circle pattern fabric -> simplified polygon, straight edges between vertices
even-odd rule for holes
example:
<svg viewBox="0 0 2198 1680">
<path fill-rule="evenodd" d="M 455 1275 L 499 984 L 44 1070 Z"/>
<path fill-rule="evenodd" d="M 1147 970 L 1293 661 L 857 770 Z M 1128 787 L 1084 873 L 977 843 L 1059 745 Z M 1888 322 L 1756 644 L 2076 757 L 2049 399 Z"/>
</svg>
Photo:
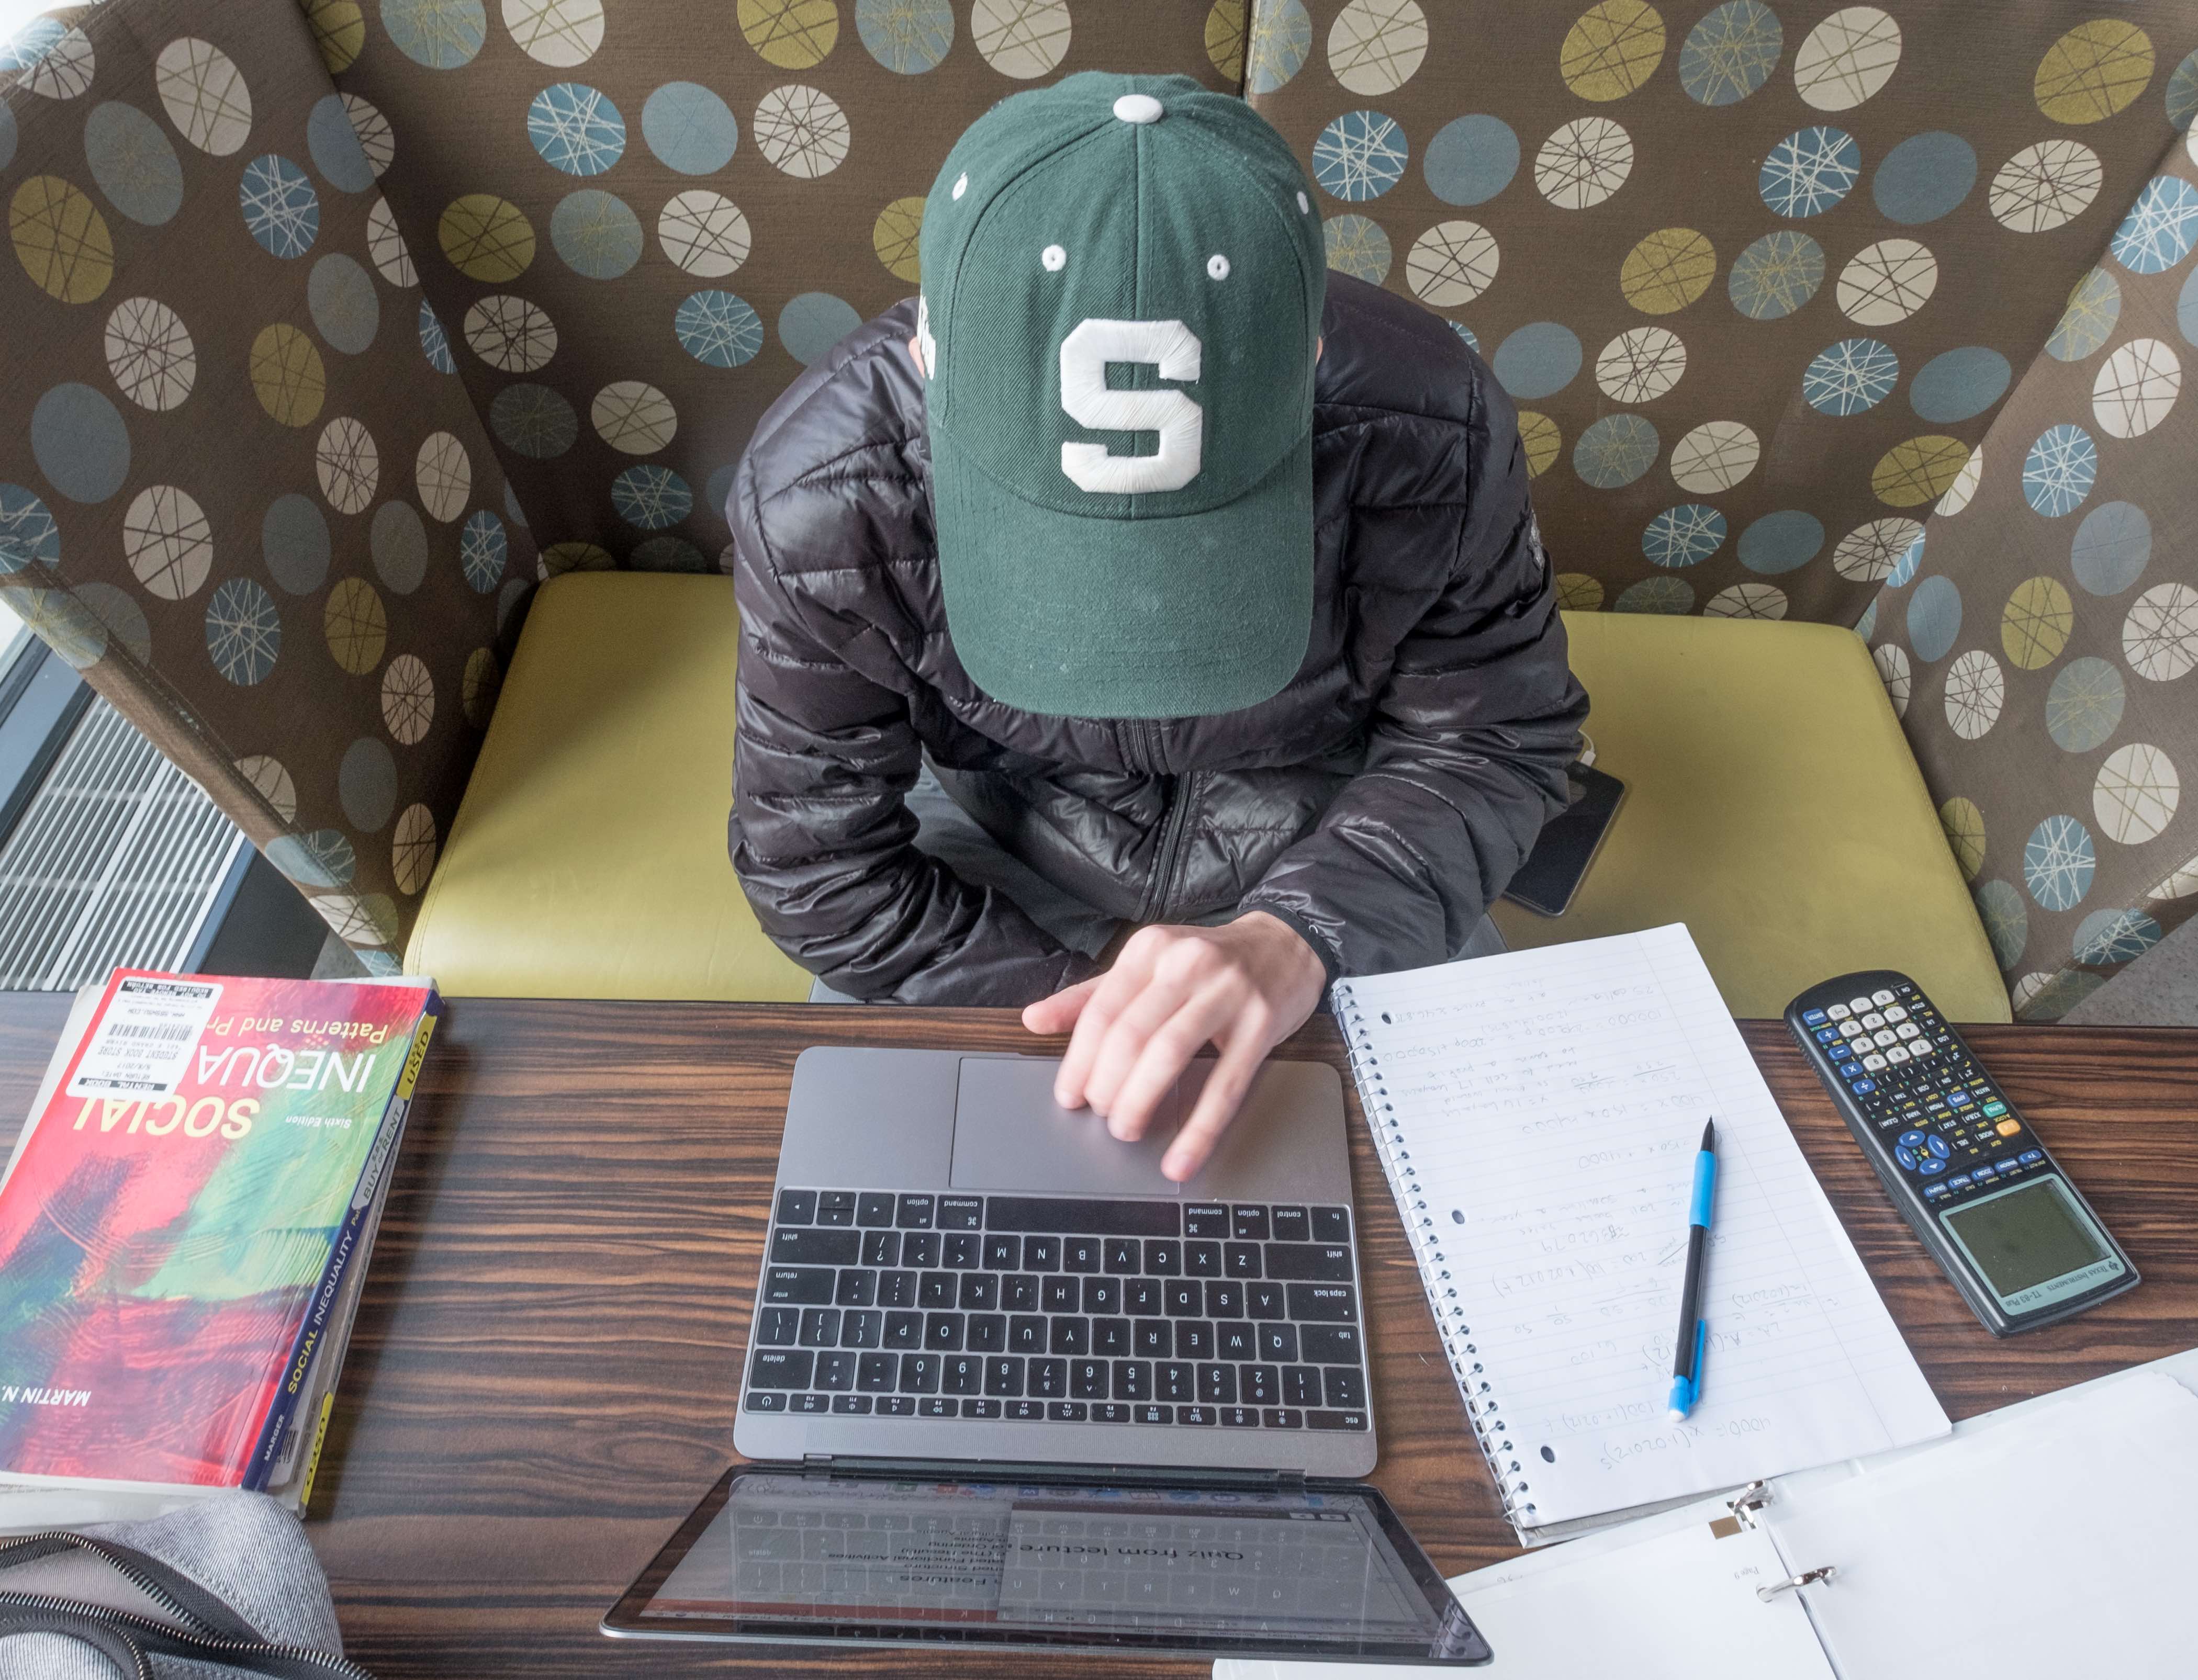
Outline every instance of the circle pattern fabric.
<svg viewBox="0 0 2198 1680">
<path fill-rule="evenodd" d="M 2198 107 L 2198 26 L 2159 8 L 2007 14 L 1979 51 L 1973 18 L 1901 3 L 1795 10 L 1774 0 L 1580 0 L 1485 19 L 1422 0 L 1240 0 L 1157 9 L 1064 0 L 304 0 L 304 32 L 254 31 L 212 11 L 168 39 L 127 40 L 99 8 L 39 27 L 0 137 L 14 293 L 53 344 L 76 318 L 85 352 L 34 362 L 26 412 L 59 382 L 98 392 L 130 453 L 105 499 L 79 502 L 45 474 L 27 431 L 0 450 L 1 519 L 49 520 L 83 583 L 110 583 L 141 611 L 39 609 L 80 657 L 189 656 L 214 706 L 255 703 L 316 676 L 346 685 L 325 747 L 287 743 L 242 722 L 232 757 L 274 761 L 290 776 L 297 831 L 343 842 L 342 876 L 314 887 L 335 926 L 376 938 L 409 916 L 395 832 L 414 881 L 454 812 L 429 760 L 488 715 L 520 598 L 545 568 L 724 565 L 723 479 L 768 403 L 852 326 L 916 289 L 922 200 L 953 137 L 1003 94 L 1084 67 L 1182 72 L 1246 91 L 1298 154 L 1333 267 L 1411 296 L 1486 358 L 1515 404 L 1538 517 L 1571 607 L 1866 622 L 1929 781 L 1980 811 L 1977 888 L 2014 887 L 2031 943 L 2009 977 L 2035 1003 L 2073 952 L 2128 947 L 2101 908 L 2154 916 L 2144 894 L 2198 852 L 2178 810 L 2153 840 L 2133 842 L 2161 798 L 2113 793 L 2138 816 L 2108 823 L 2095 808 L 2099 764 L 2126 745 L 2188 756 L 2154 713 L 2198 658 L 2177 452 L 2193 437 L 2181 376 L 2198 340 L 2190 118 Z M 2105 660 L 2129 693 L 2118 733 L 2040 786 L 2009 742 L 2044 747 L 2048 691 L 2078 659 Z M 237 685 L 201 653 L 213 594 L 245 577 L 261 584 L 288 639 L 259 684 Z M 2022 837 L 2056 814 L 2083 824 L 2097 852 L 2091 900 L 2048 911 L 2021 874 Z M 394 753 L 400 782 L 381 830 L 352 827 L 331 786 L 334 764 L 360 739 Z M 233 436 L 268 462 L 248 496 L 167 440 L 179 433 Z M 102 455 L 48 445 L 64 480 L 90 490 Z M 1937 658 L 1908 643 L 1912 599 L 1928 648 L 1945 626 L 1941 578 L 1962 608 Z M 2132 756 L 2114 788 L 2164 785 Z"/>
<path fill-rule="evenodd" d="M 2185 284 L 2183 194 L 2155 180 L 2197 180 L 2178 131 L 2198 108 L 2198 69 L 2176 84 L 2198 28 L 2155 6 L 2091 26 L 2084 12 L 1995 13 L 1991 51 L 1954 13 L 1893 3 L 1791 11 L 1776 0 L 1705 0 L 1683 14 L 1649 1 L 1509 9 L 1498 22 L 1422 4 L 1429 38 L 1414 75 L 1359 86 L 1320 61 L 1344 4 L 1248 8 L 1247 90 L 1320 182 L 1330 266 L 1414 296 L 1480 352 L 1518 409 L 1523 462 L 1566 609 L 1811 619 L 1859 626 L 1935 795 L 1959 818 L 1946 828 L 2019 1006 L 2049 1015 L 2098 980 L 2079 962 L 2124 960 L 2146 925 L 2115 914 L 2076 933 L 2108 893 L 2160 925 L 2143 894 L 2198 852 L 2178 814 L 2137 859 L 2095 811 L 2098 767 L 2121 737 L 2076 757 L 2050 743 L 2045 694 L 2073 658 L 2108 660 L 2135 697 L 2198 658 L 2198 597 L 2144 595 L 2168 581 L 2163 506 L 2190 503 L 2164 451 L 2154 488 L 2117 476 L 2117 452 L 2198 444 L 2180 380 L 2198 340 L 2198 288 L 2138 304 L 2146 270 Z M 2061 814 L 2093 843 L 2088 898 L 2049 910 L 2023 870 L 2024 836 Z M 2075 836 L 2039 864 L 2055 904 L 2075 873 Z M 2061 697 L 2098 717 L 2097 695 L 2072 681 Z M 1263 10 L 1275 69 L 1259 70 Z M 2133 697 L 2116 730 L 2139 730 Z M 2069 769 L 2024 761 L 2041 748 Z"/>
<path fill-rule="evenodd" d="M 1479 204 L 1500 194 L 1515 178 L 1521 159 L 1518 133 L 1499 116 L 1472 113 L 1452 119 L 1434 134 L 1427 145 L 1422 164 L 1429 191 L 1445 204 L 1461 206 Z"/>
<path fill-rule="evenodd" d="M 627 135 L 625 121 L 615 105 L 596 88 L 578 83 L 559 83 L 539 92 L 527 108 L 528 137 L 543 161 L 566 174 L 590 177 L 608 171 L 624 154 Z"/>
<path fill-rule="evenodd" d="M 183 167 L 172 144 L 154 119 L 133 105 L 119 101 L 107 101 L 92 108 L 86 119 L 84 139 L 86 166 L 102 194 L 117 210 L 137 223 L 156 226 L 168 222 L 181 207 L 183 188 Z"/>
<path fill-rule="evenodd" d="M 669 82 L 652 90 L 642 109 L 643 137 L 651 153 L 665 166 L 682 175 L 707 176 L 724 168 L 738 148 L 738 123 L 725 102 L 709 88 L 692 82 Z"/>
<path fill-rule="evenodd" d="M 2161 704 L 2198 666 L 2198 590 L 2161 549 L 2162 521 L 2187 522 L 2195 503 L 2185 476 L 2195 436 L 2181 390 L 2189 344 L 2178 320 L 2198 218 L 2198 161 L 2172 154 L 2169 171 L 2141 166 L 2111 227 L 2099 220 L 2106 260 L 2076 275 L 2026 375 L 1997 347 L 1975 344 L 1944 352 L 1916 371 L 1909 399 L 1919 417 L 1953 427 L 1970 410 L 2008 416 L 1939 503 L 1930 532 L 1934 563 L 1951 575 L 1998 585 L 1997 619 L 1944 634 L 1916 584 L 1907 618 L 1875 618 L 1876 654 L 1905 660 L 1918 687 L 1943 670 L 1944 730 L 1910 713 L 1909 730 L 1927 779 L 1976 814 L 1963 839 L 1979 906 L 2020 1015 L 2051 1019 L 2198 908 L 2198 845 L 2181 822 L 2179 765 L 2189 738 Z M 2039 108 L 2085 136 L 2034 141 L 1995 177 L 1989 212 L 2002 227 L 2029 237 L 2102 216 L 2115 171 L 2096 149 L 2142 90 L 2145 41 L 2121 25 L 2071 32 L 2041 62 Z M 2003 853 L 1986 836 L 2026 836 Z"/>
<path fill-rule="evenodd" d="M 329 85 L 326 65 L 382 55 L 420 74 L 462 72 L 486 46 L 487 13 L 467 0 L 315 0 L 300 34 L 215 9 L 171 38 L 149 33 L 142 15 L 86 14 L 79 26 L 32 29 L 38 55 L 8 78 L 62 115 L 27 120 L 13 94 L 0 132 L 0 184 L 12 252 L 0 305 L 12 326 L 0 352 L 24 398 L 21 427 L 0 445 L 0 582 L 20 617 L 142 722 L 181 697 L 190 730 L 234 767 L 193 773 L 329 920 L 388 969 L 432 866 L 435 839 L 488 711 L 435 703 L 438 693 L 493 694 L 500 580 L 538 569 L 531 539 L 502 522 L 509 492 L 468 392 L 434 371 L 456 367 L 404 235 L 377 183 L 420 140 L 384 115 L 406 100 Z M 429 249 L 516 277 L 532 264 L 532 228 L 512 196 L 451 191 L 418 230 Z M 585 8 L 514 3 L 513 15 L 540 23 L 545 46 Z M 369 832 L 399 801 L 418 812 L 398 851 Z M 524 321 L 502 324 L 522 344 L 540 335 Z"/>
</svg>

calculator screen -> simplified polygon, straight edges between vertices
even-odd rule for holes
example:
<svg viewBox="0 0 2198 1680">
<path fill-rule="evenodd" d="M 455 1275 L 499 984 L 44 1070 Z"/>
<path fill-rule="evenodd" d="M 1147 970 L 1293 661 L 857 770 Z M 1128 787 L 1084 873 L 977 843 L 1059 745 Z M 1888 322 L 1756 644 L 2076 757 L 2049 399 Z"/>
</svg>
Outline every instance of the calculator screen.
<svg viewBox="0 0 2198 1680">
<path fill-rule="evenodd" d="M 2044 1287 L 2066 1278 L 2087 1289 L 2106 1278 L 2076 1277 L 2111 1261 L 2116 1276 L 2122 1270 L 2090 1218 L 2057 1177 L 2038 1178 L 1945 1212 L 1940 1217 L 2002 1301 L 2015 1308 L 2039 1304 L 2029 1295 L 2047 1299 L 2067 1291 L 2046 1291 Z"/>
</svg>

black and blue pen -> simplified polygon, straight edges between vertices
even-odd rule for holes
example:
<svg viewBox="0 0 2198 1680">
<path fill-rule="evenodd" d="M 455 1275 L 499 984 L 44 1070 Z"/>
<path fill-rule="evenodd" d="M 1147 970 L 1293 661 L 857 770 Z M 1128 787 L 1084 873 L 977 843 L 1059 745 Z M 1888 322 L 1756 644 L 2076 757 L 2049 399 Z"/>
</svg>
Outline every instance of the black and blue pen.
<svg viewBox="0 0 2198 1680">
<path fill-rule="evenodd" d="M 1695 1162 L 1689 1213 L 1689 1243 L 1668 1415 L 1672 1421 L 1684 1421 L 1699 1398 L 1707 1326 L 1700 1311 L 1707 1241 L 1711 1223 L 1717 1169 L 1714 1122 L 1707 1122 Z"/>
</svg>

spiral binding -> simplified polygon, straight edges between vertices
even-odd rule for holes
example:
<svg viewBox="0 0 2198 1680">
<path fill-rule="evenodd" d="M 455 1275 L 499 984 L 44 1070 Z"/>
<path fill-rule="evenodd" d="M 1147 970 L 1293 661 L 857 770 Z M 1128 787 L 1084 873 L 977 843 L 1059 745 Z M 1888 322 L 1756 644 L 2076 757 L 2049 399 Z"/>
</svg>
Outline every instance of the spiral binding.
<svg viewBox="0 0 2198 1680">
<path fill-rule="evenodd" d="M 1370 1035 L 1350 982 L 1339 980 L 1331 990 L 1379 1160 L 1394 1195 L 1425 1288 L 1437 1329 L 1482 1454 L 1490 1465 L 1506 1516 L 1522 1531 L 1532 1525 L 1536 1509 L 1513 1442 L 1506 1435 L 1502 1401 L 1477 1357 L 1463 1305 L 1458 1301 L 1433 1216 L 1422 1195 Z"/>
</svg>

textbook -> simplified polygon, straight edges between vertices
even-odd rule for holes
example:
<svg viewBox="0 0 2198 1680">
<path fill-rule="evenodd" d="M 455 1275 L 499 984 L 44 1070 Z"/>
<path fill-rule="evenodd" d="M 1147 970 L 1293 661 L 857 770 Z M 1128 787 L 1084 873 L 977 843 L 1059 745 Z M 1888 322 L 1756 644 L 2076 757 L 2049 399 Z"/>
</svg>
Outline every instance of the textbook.
<svg viewBox="0 0 2198 1680">
<path fill-rule="evenodd" d="M 321 982 L 177 975 L 118 969 L 92 1000 L 80 999 L 0 1190 L 0 1529 L 147 1514 L 227 1487 L 265 1491 L 295 1509 L 304 1505 L 415 1082 L 441 1008 L 428 981 Z"/>
</svg>

